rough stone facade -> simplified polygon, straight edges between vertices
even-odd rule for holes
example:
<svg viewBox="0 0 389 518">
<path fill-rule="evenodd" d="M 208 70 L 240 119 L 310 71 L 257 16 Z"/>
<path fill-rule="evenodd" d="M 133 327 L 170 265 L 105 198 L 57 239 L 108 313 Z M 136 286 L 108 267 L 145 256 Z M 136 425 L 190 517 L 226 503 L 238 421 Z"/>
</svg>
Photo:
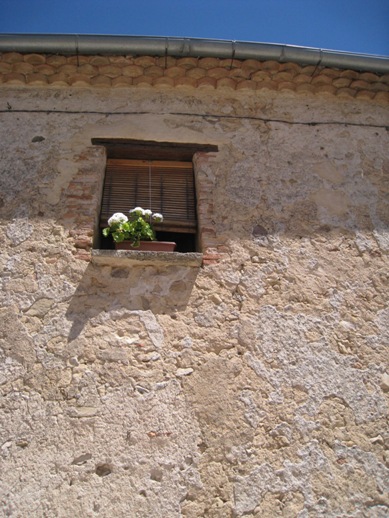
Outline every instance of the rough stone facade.
<svg viewBox="0 0 389 518">
<path fill-rule="evenodd" d="M 293 64 L 246 62 L 184 58 L 161 64 L 161 57 L 73 57 L 7 53 L 0 59 L 1 178 L 0 201 L 2 254 L 1 259 L 0 381 L 1 397 L 0 457 L 1 461 L 0 515 L 15 517 L 120 517 L 133 518 L 386 517 L 389 505 L 388 360 L 389 140 L 388 77 L 352 71 L 310 69 Z M 91 145 L 91 138 L 125 138 L 218 145 L 219 152 L 195 154 L 202 264 L 176 259 L 137 261 L 127 252 L 101 260 L 91 260 L 105 166 L 104 148 Z"/>
</svg>

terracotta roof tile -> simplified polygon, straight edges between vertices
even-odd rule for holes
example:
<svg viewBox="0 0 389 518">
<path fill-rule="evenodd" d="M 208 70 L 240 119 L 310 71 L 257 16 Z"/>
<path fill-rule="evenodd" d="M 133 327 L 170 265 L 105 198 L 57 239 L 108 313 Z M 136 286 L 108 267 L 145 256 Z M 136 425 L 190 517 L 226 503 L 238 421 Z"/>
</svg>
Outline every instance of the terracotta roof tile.
<svg viewBox="0 0 389 518">
<path fill-rule="evenodd" d="M 153 83 L 154 85 L 159 86 L 174 86 L 174 78 L 166 76 L 161 76 L 163 77 L 156 77 Z"/>
<path fill-rule="evenodd" d="M 32 74 L 34 71 L 34 65 L 31 65 L 31 63 L 26 63 L 23 61 L 17 63 L 13 63 L 12 68 L 13 72 L 19 72 L 19 74 Z"/>
<path fill-rule="evenodd" d="M 42 64 L 46 62 L 46 58 L 45 55 L 39 54 L 28 54 L 24 56 L 24 61 L 31 64 L 35 65 L 38 64 Z"/>
<path fill-rule="evenodd" d="M 125 76 L 120 76 L 113 79 L 112 80 L 112 86 L 115 87 L 128 87 L 133 85 L 133 80 L 131 77 Z"/>
<path fill-rule="evenodd" d="M 83 74 L 75 74 L 75 75 L 71 77 L 68 79 L 68 83 L 73 86 L 88 86 L 91 84 L 91 80 L 90 76 Z"/>
<path fill-rule="evenodd" d="M 338 77 L 332 81 L 333 86 L 334 86 L 337 88 L 342 88 L 350 86 L 352 79 L 348 77 Z"/>
<path fill-rule="evenodd" d="M 257 87 L 257 83 L 253 81 L 248 80 L 244 79 L 246 80 L 239 81 L 236 87 L 237 90 L 246 89 L 251 90 L 255 90 Z"/>
<path fill-rule="evenodd" d="M 25 84 L 26 82 L 25 77 L 23 74 L 12 72 L 13 73 L 5 74 L 3 75 L 4 81 L 5 83 L 18 85 L 16 84 Z"/>
<path fill-rule="evenodd" d="M 108 87 L 111 86 L 111 79 L 108 77 L 103 75 L 99 75 L 92 78 L 91 79 L 91 85 L 104 87 Z"/>
<path fill-rule="evenodd" d="M 150 66 L 148 66 L 148 67 L 144 69 L 144 75 L 147 76 L 158 77 L 162 77 L 164 74 L 164 70 L 162 67 L 154 65 Z"/>
<path fill-rule="evenodd" d="M 192 69 L 186 71 L 186 76 L 190 78 L 199 79 L 206 76 L 206 70 L 202 68 L 192 68 Z"/>
<path fill-rule="evenodd" d="M 197 86 L 197 79 L 195 78 L 189 77 L 185 76 L 187 77 L 181 77 L 175 78 L 174 84 L 178 87 L 182 87 L 186 86 L 195 87 Z"/>
<path fill-rule="evenodd" d="M 110 63 L 110 61 L 108 57 L 102 56 L 92 56 L 89 61 L 90 64 L 94 66 L 100 66 L 109 65 Z"/>
<path fill-rule="evenodd" d="M 185 75 L 186 71 L 185 67 L 173 66 L 164 71 L 164 75 L 168 77 L 176 78 L 177 77 L 182 77 Z"/>
<path fill-rule="evenodd" d="M 217 80 L 217 88 L 224 88 L 235 89 L 237 84 L 235 80 L 231 78 L 227 77 L 222 77 Z"/>
<path fill-rule="evenodd" d="M 57 55 L 51 55 L 46 58 L 46 62 L 47 64 L 55 67 L 66 64 L 67 62 L 66 58 L 65 56 Z"/>
<path fill-rule="evenodd" d="M 198 66 L 198 58 L 190 57 L 185 57 L 177 59 L 176 64 L 178 66 L 188 69 L 194 68 Z"/>
<path fill-rule="evenodd" d="M 221 61 L 217 58 L 209 57 L 199 58 L 198 66 L 201 68 L 208 69 L 214 68 L 219 66 L 219 61 Z"/>
<path fill-rule="evenodd" d="M 129 65 L 122 68 L 122 75 L 134 78 L 143 75 L 143 68 L 139 65 Z"/>
<path fill-rule="evenodd" d="M 19 53 L 14 52 L 10 52 L 8 53 L 3 53 L 1 56 L 1 60 L 7 63 L 14 63 L 19 62 L 24 60 L 24 55 Z"/>
<path fill-rule="evenodd" d="M 357 92 L 355 89 L 344 87 L 346 88 L 338 88 L 336 92 L 336 95 L 339 97 L 355 97 L 355 96 Z"/>
<path fill-rule="evenodd" d="M 205 88 L 216 88 L 216 79 L 211 77 L 202 77 L 204 78 L 200 78 L 197 82 L 198 87 Z"/>
<path fill-rule="evenodd" d="M 33 74 L 28 74 L 26 77 L 26 83 L 30 84 L 31 85 L 44 85 L 48 84 L 48 81 L 47 76 L 43 75 L 45 74 L 35 73 L 31 73 Z"/>
</svg>

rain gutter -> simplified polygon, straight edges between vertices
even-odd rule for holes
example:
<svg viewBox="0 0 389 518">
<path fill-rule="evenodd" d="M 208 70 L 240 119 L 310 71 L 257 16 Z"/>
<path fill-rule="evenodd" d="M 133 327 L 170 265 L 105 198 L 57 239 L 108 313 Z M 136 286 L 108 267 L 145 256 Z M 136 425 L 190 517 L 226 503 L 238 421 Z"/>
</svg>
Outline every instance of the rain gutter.
<svg viewBox="0 0 389 518">
<path fill-rule="evenodd" d="M 384 56 L 352 53 L 280 44 L 190 38 L 104 35 L 48 34 L 0 34 L 0 52 L 40 53 L 74 55 L 141 55 L 187 57 L 211 57 L 227 59 L 253 59 L 262 61 L 273 60 L 281 63 L 294 62 L 303 65 L 308 65 L 364 71 L 369 71 L 380 74 L 389 73 L 389 57 Z"/>
</svg>

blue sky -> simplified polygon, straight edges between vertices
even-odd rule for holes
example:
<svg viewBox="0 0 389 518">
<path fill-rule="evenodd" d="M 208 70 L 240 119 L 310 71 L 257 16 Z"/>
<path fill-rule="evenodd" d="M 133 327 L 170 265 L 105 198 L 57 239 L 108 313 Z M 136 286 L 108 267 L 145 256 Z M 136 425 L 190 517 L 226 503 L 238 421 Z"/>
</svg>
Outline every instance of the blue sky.
<svg viewBox="0 0 389 518">
<path fill-rule="evenodd" d="M 389 0 L 0 0 L 0 33 L 40 33 L 115 34 L 204 38 L 277 43 L 370 54 L 389 55 Z"/>
</svg>

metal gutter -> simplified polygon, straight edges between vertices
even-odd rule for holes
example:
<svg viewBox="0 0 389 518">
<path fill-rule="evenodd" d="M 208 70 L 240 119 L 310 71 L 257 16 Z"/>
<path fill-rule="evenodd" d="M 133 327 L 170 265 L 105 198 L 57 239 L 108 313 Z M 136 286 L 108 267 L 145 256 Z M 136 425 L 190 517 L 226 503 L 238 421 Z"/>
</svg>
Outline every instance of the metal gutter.
<svg viewBox="0 0 389 518">
<path fill-rule="evenodd" d="M 254 59 L 262 61 L 271 60 L 282 62 L 293 62 L 303 65 L 309 65 L 374 72 L 380 74 L 389 73 L 389 57 L 336 51 L 280 44 L 189 38 L 105 35 L 49 34 L 0 34 L 0 52 L 40 53 L 80 55 L 84 54 L 115 55 L 141 55 L 187 57 L 212 57 L 230 59 Z"/>
</svg>

